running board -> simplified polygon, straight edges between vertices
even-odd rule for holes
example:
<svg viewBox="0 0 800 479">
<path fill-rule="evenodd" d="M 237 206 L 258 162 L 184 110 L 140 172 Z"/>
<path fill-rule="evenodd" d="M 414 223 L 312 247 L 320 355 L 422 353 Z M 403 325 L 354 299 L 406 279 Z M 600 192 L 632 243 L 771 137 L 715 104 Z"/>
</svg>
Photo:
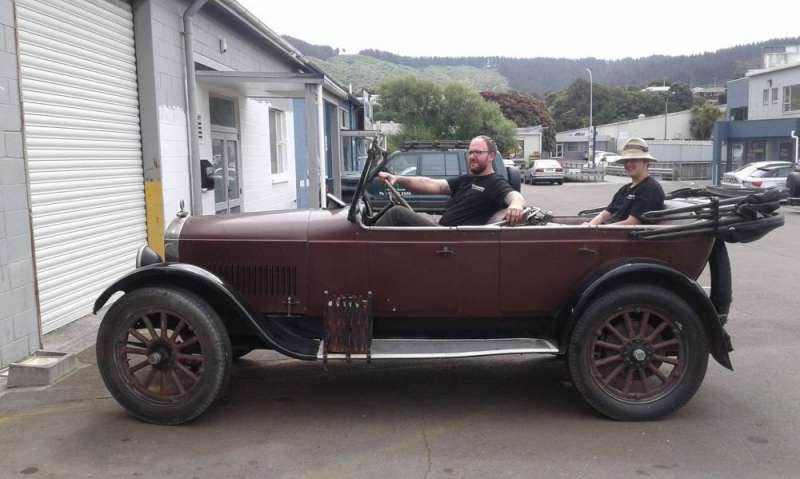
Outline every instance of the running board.
<svg viewBox="0 0 800 479">
<path fill-rule="evenodd" d="M 554 354 L 559 352 L 558 348 L 548 340 L 529 338 L 504 338 L 500 339 L 371 339 L 371 355 L 363 354 L 350 354 L 349 359 L 414 359 L 457 358 L 517 354 Z M 324 342 L 320 342 L 317 359 L 342 360 L 348 359 L 348 354 L 327 352 L 327 358 L 324 357 Z"/>
</svg>

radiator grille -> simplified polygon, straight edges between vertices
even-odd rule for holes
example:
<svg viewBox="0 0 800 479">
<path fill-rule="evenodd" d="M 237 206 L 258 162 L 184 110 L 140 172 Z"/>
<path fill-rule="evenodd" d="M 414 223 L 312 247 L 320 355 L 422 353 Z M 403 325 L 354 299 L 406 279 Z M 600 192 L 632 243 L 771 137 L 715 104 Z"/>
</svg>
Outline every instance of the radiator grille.
<svg viewBox="0 0 800 479">
<path fill-rule="evenodd" d="M 296 266 L 269 265 L 208 264 L 206 268 L 237 289 L 241 294 L 260 296 L 276 296 L 280 297 L 297 296 L 296 277 Z"/>
</svg>

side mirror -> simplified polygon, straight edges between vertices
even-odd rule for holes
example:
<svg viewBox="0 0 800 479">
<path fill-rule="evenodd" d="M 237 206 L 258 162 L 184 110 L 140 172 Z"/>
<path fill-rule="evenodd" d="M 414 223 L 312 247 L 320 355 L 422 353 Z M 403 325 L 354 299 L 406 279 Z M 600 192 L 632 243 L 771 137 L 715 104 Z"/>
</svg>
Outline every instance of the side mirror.
<svg viewBox="0 0 800 479">
<path fill-rule="evenodd" d="M 208 160 L 202 159 L 200 160 L 201 180 L 201 188 L 208 190 L 214 190 L 214 181 L 213 177 L 214 167 L 212 163 Z"/>
</svg>

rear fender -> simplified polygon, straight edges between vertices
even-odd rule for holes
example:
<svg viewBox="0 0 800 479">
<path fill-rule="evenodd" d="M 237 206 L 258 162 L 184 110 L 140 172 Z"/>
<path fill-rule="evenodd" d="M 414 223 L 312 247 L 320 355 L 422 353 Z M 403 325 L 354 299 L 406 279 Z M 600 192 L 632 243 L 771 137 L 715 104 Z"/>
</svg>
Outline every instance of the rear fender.
<svg viewBox="0 0 800 479">
<path fill-rule="evenodd" d="M 316 359 L 316 348 L 314 344 L 287 345 L 285 341 L 281 341 L 275 336 L 284 337 L 277 328 L 270 327 L 272 322 L 259 318 L 234 289 L 212 273 L 202 268 L 193 265 L 180 263 L 159 263 L 140 268 L 119 279 L 105 290 L 97 299 L 93 307 L 94 314 L 103 307 L 112 295 L 120 291 L 127 293 L 144 287 L 163 286 L 173 286 L 193 292 L 209 303 L 220 315 L 228 328 L 239 328 L 257 336 L 269 347 L 287 356 L 305 360 Z"/>
<path fill-rule="evenodd" d="M 729 354 L 732 349 L 730 338 L 723 326 L 717 311 L 710 299 L 698 283 L 682 273 L 664 264 L 645 259 L 630 259 L 625 262 L 613 265 L 601 273 L 586 280 L 568 303 L 560 310 L 558 323 L 562 326 L 558 334 L 563 354 L 565 352 L 573 329 L 577 321 L 594 299 L 609 290 L 628 284 L 650 284 L 671 290 L 687 301 L 698 314 L 706 330 L 712 355 L 724 368 L 733 369 Z"/>
</svg>

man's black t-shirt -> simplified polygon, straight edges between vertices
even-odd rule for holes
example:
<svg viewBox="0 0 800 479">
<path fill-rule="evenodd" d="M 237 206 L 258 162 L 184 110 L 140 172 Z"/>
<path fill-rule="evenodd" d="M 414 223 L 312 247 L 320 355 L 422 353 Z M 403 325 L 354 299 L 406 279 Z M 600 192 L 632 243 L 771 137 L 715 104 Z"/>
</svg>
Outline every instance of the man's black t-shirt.
<svg viewBox="0 0 800 479">
<path fill-rule="evenodd" d="M 649 211 L 660 210 L 664 208 L 664 193 L 660 184 L 649 176 L 634 187 L 631 182 L 619 189 L 606 209 L 612 216 L 609 222 L 612 223 L 625 220 L 629 216 L 633 216 L 641 220 L 643 214 Z"/>
<path fill-rule="evenodd" d="M 447 180 L 451 194 L 444 213 L 438 223 L 443 226 L 472 225 L 484 225 L 494 213 L 506 207 L 505 198 L 509 192 L 514 191 L 506 179 L 496 174 L 491 174 L 480 176 L 464 175 Z"/>
</svg>

